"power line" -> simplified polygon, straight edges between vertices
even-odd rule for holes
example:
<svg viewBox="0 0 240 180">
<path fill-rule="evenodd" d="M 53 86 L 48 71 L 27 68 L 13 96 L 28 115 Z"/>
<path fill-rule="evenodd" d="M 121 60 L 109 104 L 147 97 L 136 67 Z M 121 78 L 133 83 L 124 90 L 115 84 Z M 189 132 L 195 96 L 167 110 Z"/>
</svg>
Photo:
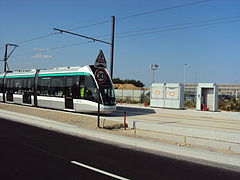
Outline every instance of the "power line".
<svg viewBox="0 0 240 180">
<path fill-rule="evenodd" d="M 176 24 L 164 26 L 153 27 L 142 29 L 140 29 L 129 31 L 124 32 L 116 33 L 118 35 L 125 34 L 129 34 L 137 32 L 141 32 L 153 30 L 158 29 L 163 29 L 175 27 L 181 26 L 185 26 L 190 25 L 197 24 L 210 22 L 221 21 L 229 19 L 240 18 L 240 16 L 230 16 L 232 17 L 227 17 L 212 19 L 203 20 L 199 21 L 196 21 L 185 23 Z"/>
<path fill-rule="evenodd" d="M 52 35 L 59 34 L 55 32 L 54 33 L 50 33 L 42 36 L 40 36 L 30 39 L 19 42 L 16 44 L 21 44 L 33 41 L 41 39 L 52 36 Z"/>
<path fill-rule="evenodd" d="M 45 35 L 39 36 L 38 36 L 34 38 L 18 42 L 15 44 L 22 44 L 34 41 L 45 38 L 58 34 L 60 34 L 60 32 L 53 32 Z M 73 28 L 68 29 L 68 31 L 70 30 L 74 30 L 84 28 L 90 27 L 106 23 L 111 22 L 111 20 L 106 20 L 108 21 L 103 21 L 87 25 Z M 1 49 L 5 48 L 3 47 L 1 48 L 0 49 Z"/>
<path fill-rule="evenodd" d="M 35 38 L 30 39 L 18 42 L 15 44 L 22 44 L 34 41 L 45 38 L 58 34 L 60 34 L 60 32 L 51 32 L 51 33 L 44 35 L 35 37 Z M 74 28 L 67 29 L 69 30 L 67 31 L 71 30 L 74 30 L 84 28 L 98 25 L 103 24 L 109 22 L 111 22 L 111 20 L 106 20 L 108 21 L 103 21 L 96 23 L 87 25 Z M 2 49 L 5 47 L 0 47 L 0 49 Z"/>
<path fill-rule="evenodd" d="M 229 16 L 231 17 L 226 17 L 211 19 L 202 20 L 198 21 L 189 22 L 185 23 L 175 24 L 163 26 L 151 27 L 149 28 L 139 29 L 128 31 L 116 33 L 116 35 L 129 34 L 138 32 L 142 32 L 147 31 L 159 29 L 165 29 L 175 27 L 183 26 L 182 29 L 185 26 L 190 25 L 203 23 L 212 22 L 220 21 L 236 18 L 240 18 L 240 16 Z M 109 34 L 104 34 L 100 35 L 94 36 L 95 38 L 102 37 L 108 37 L 111 35 Z"/>
<path fill-rule="evenodd" d="M 15 44 L 22 44 L 30 42 L 41 39 L 46 38 L 52 36 L 56 34 L 60 34 L 57 32 L 53 32 L 45 35 L 40 36 L 30 39 L 18 42 Z M 0 49 L 4 49 L 2 48 L 0 48 Z"/>
<path fill-rule="evenodd" d="M 187 3 L 179 5 L 169 7 L 156 10 L 148 11 L 135 14 L 131 15 L 118 18 L 116 18 L 116 22 L 117 21 L 123 20 L 131 18 L 145 15 L 150 14 L 159 13 L 157 12 L 165 11 L 173 9 L 181 8 L 189 6 L 191 6 L 206 2 L 210 1 L 212 0 L 199 0 L 201 1 L 190 2 L 192 3 Z M 77 27 L 73 28 L 75 27 L 67 29 L 68 31 L 72 30 L 83 29 L 81 28 L 86 28 L 98 25 L 109 23 L 112 21 L 110 20 L 104 20 L 106 21 L 102 21 L 95 23 L 91 24 Z"/>
<path fill-rule="evenodd" d="M 107 21 L 102 21 L 95 23 L 87 25 L 77 27 L 73 28 L 67 29 L 68 31 L 75 30 L 79 29 L 86 28 L 98 25 L 109 23 L 112 21 L 110 20 L 105 20 Z"/>
<path fill-rule="evenodd" d="M 185 26 L 187 24 L 189 25 L 198 23 L 203 22 L 208 22 L 220 20 L 228 19 L 236 17 L 240 17 L 240 16 L 234 16 L 230 17 L 227 17 L 210 20 L 205 20 L 187 23 L 166 26 L 161 26 L 165 28 L 168 27 L 175 27 L 177 28 L 169 28 L 161 30 L 156 31 L 152 31 L 143 33 L 134 33 L 136 34 L 117 36 L 116 38 L 120 39 L 123 38 L 141 36 L 151 34 L 174 31 L 179 30 L 189 29 L 193 28 L 197 28 L 215 25 L 227 23 L 237 22 L 240 21 L 240 19 L 236 19 L 227 21 L 213 23 L 203 24 L 191 26 Z M 49 48 L 45 50 L 37 51 L 33 51 L 17 55 L 11 57 L 16 57 L 23 56 L 36 53 L 39 52 L 44 52 L 61 49 L 70 47 L 75 46 L 87 44 L 95 42 L 93 41 L 86 41 L 88 42 L 76 43 L 58 47 Z M 110 35 L 99 35 L 97 36 L 94 37 L 101 37 L 108 36 Z M 131 32 L 139 32 L 144 30 L 145 29 L 132 31 Z M 130 31 L 126 32 L 118 33 L 116 34 L 126 34 L 130 32 Z M 176 27 L 177 26 L 183 25 L 184 24 L 184 27 Z M 104 40 L 108 40 L 111 38 L 104 38 L 106 39 L 101 39 Z M 148 28 L 148 30 L 151 29 L 153 28 Z"/>
<path fill-rule="evenodd" d="M 77 46 L 87 44 L 95 42 L 93 41 L 86 41 L 88 42 L 76 43 L 75 43 L 63 46 L 50 48 L 49 50 L 56 50 L 70 47 L 75 46 Z"/>
<path fill-rule="evenodd" d="M 204 3 L 212 0 L 199 0 L 201 1 L 190 2 L 192 3 L 187 3 L 183 4 L 170 7 L 158 9 L 158 10 L 147 11 L 145 12 L 135 14 L 123 17 L 117 18 L 118 22 L 119 20 L 123 20 L 135 17 L 142 16 L 144 15 L 157 13 L 163 11 L 168 11 L 168 10 L 180 8 L 190 6 L 196 5 L 202 3 Z"/>
<path fill-rule="evenodd" d="M 38 51 L 34 50 L 36 51 L 32 51 L 20 54 L 13 56 L 11 57 L 16 57 L 28 55 L 33 54 L 40 52 L 54 51 L 55 50 L 66 48 L 74 46 L 85 45 L 83 44 L 93 43 L 93 41 L 86 41 L 88 42 L 77 43 L 66 45 L 57 47 L 49 48 L 44 50 Z"/>
<path fill-rule="evenodd" d="M 229 23 L 240 21 L 240 19 L 234 19 L 236 20 L 232 20 L 221 22 L 212 23 L 199 25 L 192 26 L 182 27 L 176 28 L 172 28 L 161 30 L 149 32 L 143 33 L 138 33 L 130 35 L 123 36 L 119 36 L 116 38 L 120 38 L 133 37 L 140 36 L 144 35 L 153 34 L 164 32 L 174 31 L 179 30 L 187 29 L 196 28 L 209 26 L 214 25 L 220 24 Z"/>
<path fill-rule="evenodd" d="M 183 7 L 195 5 L 206 2 L 210 1 L 212 0 L 199 0 L 201 1 L 190 2 L 192 3 L 187 3 L 180 5 L 164 8 L 156 10 L 149 11 L 135 14 L 123 17 L 118 18 L 115 20 L 123 20 L 139 16 L 148 15 L 146 14 L 151 14 L 163 11 L 165 11 L 173 9 L 181 8 Z M 15 44 L 22 44 L 34 41 L 45 38 L 52 36 L 56 34 L 59 34 L 59 32 L 56 32 L 48 34 L 41 36 L 40 36 L 30 39 L 18 42 Z M 83 28 L 92 27 L 94 26 L 103 24 L 111 22 L 111 20 L 104 20 L 106 21 L 102 21 L 95 23 L 94 23 L 87 25 L 77 27 L 73 28 L 69 28 L 68 31 L 73 30 L 81 29 Z"/>
<path fill-rule="evenodd" d="M 130 18 L 141 16 L 149 14 L 157 13 L 158 12 L 165 11 L 169 10 L 174 9 L 185 7 L 195 5 L 206 2 L 210 1 L 212 0 L 199 0 L 201 1 L 190 2 L 192 3 L 187 3 L 180 5 L 164 8 L 156 10 L 149 11 L 135 14 L 123 17 L 117 18 L 116 17 L 116 21 L 123 20 Z M 109 20 L 105 20 L 107 21 L 102 21 L 100 22 L 87 25 L 74 28 L 67 29 L 69 30 L 67 31 L 74 30 L 75 30 L 83 28 L 90 27 L 98 25 L 108 23 L 112 21 Z M 96 37 L 100 37 L 109 36 L 106 34 L 104 35 L 94 36 Z"/>
</svg>

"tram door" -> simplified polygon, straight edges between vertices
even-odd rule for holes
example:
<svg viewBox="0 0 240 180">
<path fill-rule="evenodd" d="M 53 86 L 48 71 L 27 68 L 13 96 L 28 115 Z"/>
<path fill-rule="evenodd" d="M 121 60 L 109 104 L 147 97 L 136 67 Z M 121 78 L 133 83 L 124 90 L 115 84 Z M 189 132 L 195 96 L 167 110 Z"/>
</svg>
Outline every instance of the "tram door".
<svg viewBox="0 0 240 180">
<path fill-rule="evenodd" d="M 73 109 L 73 84 L 74 80 L 73 82 L 73 77 L 66 77 L 66 86 L 65 101 L 65 108 L 68 109 Z"/>
<path fill-rule="evenodd" d="M 33 84 L 33 78 L 26 78 L 22 80 L 23 86 L 23 87 L 25 90 L 25 92 L 23 92 L 23 103 L 29 104 L 33 103 L 31 101 L 31 96 L 33 93 L 32 94 L 33 90 L 32 92 Z"/>
</svg>

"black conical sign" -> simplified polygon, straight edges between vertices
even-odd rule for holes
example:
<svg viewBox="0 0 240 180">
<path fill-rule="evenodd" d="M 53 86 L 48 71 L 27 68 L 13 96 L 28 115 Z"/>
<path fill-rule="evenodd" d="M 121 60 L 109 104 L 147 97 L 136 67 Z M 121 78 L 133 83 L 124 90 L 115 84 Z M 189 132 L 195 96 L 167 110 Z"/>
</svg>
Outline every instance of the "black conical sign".
<svg viewBox="0 0 240 180">
<path fill-rule="evenodd" d="M 95 68 L 107 68 L 107 65 L 106 60 L 104 54 L 102 50 L 100 50 L 100 51 L 94 65 Z"/>
</svg>

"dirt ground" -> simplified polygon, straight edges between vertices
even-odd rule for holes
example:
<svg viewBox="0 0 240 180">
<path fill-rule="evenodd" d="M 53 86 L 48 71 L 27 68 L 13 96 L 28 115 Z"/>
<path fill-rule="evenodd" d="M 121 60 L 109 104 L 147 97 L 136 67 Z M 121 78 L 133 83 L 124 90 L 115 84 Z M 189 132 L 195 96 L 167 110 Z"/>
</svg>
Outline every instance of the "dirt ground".
<svg viewBox="0 0 240 180">
<path fill-rule="evenodd" d="M 93 130 L 114 134 L 122 136 L 131 137 L 144 140 L 157 142 L 179 146 L 183 146 L 188 148 L 200 149 L 215 152 L 219 152 L 229 154 L 240 155 L 240 154 L 227 150 L 225 151 L 218 149 L 207 147 L 198 146 L 187 144 L 183 142 L 176 142 L 159 138 L 161 136 L 155 132 L 144 131 L 144 130 L 133 129 L 127 128 L 125 131 L 123 124 L 115 121 L 106 120 L 100 116 L 100 126 L 104 128 L 97 128 L 97 117 L 91 117 L 87 115 L 83 115 L 79 113 L 55 110 L 25 106 L 12 104 L 0 103 L 0 109 L 30 115 L 39 117 L 60 122 L 74 125 L 78 127 Z"/>
</svg>

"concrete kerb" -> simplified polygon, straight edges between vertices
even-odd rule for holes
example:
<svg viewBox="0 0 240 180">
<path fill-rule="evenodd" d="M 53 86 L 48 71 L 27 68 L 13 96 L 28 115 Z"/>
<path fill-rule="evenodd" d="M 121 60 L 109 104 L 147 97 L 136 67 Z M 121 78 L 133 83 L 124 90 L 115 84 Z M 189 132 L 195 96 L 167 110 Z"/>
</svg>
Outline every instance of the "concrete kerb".
<svg viewBox="0 0 240 180">
<path fill-rule="evenodd" d="M 172 134 L 184 136 L 188 137 L 192 137 L 204 139 L 208 139 L 216 141 L 220 141 L 236 143 L 240 144 L 240 134 L 236 133 L 219 131 L 214 130 L 210 130 L 195 128 L 180 127 L 174 126 L 165 125 L 163 124 L 143 122 L 136 121 L 135 123 L 135 127 L 138 129 L 147 130 L 157 132 Z"/>
<path fill-rule="evenodd" d="M 115 143 L 116 145 L 120 143 L 122 147 L 128 148 L 133 147 L 147 150 L 152 153 L 162 153 L 173 154 L 169 157 L 177 156 L 186 157 L 182 159 L 188 160 L 193 157 L 191 160 L 198 163 L 200 162 L 206 164 L 220 167 L 233 170 L 240 172 L 240 158 L 237 156 L 229 155 L 218 153 L 212 152 L 208 152 L 201 150 L 191 149 L 184 147 L 178 147 L 174 145 L 167 145 L 162 143 L 152 142 L 137 139 L 128 137 L 124 137 L 106 133 L 83 129 L 72 125 L 57 122 L 50 120 L 45 119 L 13 112 L 0 110 L 0 117 L 6 118 L 17 122 L 24 123 L 31 125 L 37 126 L 42 128 L 49 129 L 56 131 L 61 132 L 72 135 L 77 135 L 82 137 L 86 137 L 92 140 L 101 140 L 107 143 L 111 144 Z"/>
<path fill-rule="evenodd" d="M 164 133 L 171 134 L 188 137 L 196 138 L 207 139 L 215 141 L 220 141 L 240 144 L 240 133 L 226 132 L 219 130 L 209 130 L 197 128 L 193 128 L 183 127 L 165 125 L 160 123 L 150 122 L 137 121 L 127 120 L 128 126 L 134 128 L 142 130 L 146 130 L 154 132 Z M 103 117 L 106 119 L 122 122 L 122 121 L 113 118 Z"/>
</svg>

